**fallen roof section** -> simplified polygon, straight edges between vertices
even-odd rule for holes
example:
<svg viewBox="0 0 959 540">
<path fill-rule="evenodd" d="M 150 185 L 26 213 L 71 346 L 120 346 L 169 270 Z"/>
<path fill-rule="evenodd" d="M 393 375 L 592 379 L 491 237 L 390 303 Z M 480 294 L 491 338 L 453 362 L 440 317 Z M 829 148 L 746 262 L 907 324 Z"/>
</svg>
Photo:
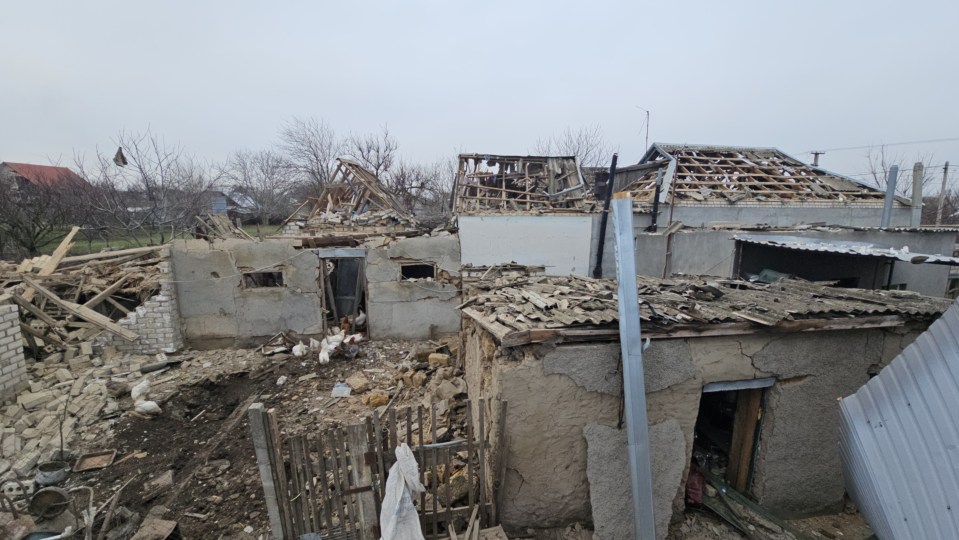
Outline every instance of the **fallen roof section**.
<svg viewBox="0 0 959 540">
<path fill-rule="evenodd" d="M 282 223 L 281 227 L 292 221 L 303 222 L 303 234 L 309 235 L 324 231 L 338 230 L 342 231 L 359 227 L 390 227 L 405 229 L 416 227 L 416 220 L 382 184 L 374 173 L 368 170 L 355 161 L 345 158 L 338 158 L 338 163 L 331 180 L 323 189 L 319 197 L 308 198 Z"/>
<path fill-rule="evenodd" d="M 949 307 L 951 300 L 924 296 L 908 291 L 880 291 L 839 288 L 793 279 L 782 280 L 768 285 L 737 280 L 705 278 L 663 279 L 641 276 L 637 280 L 643 336 L 652 339 L 745 334 L 760 332 L 790 332 L 902 326 L 909 321 L 935 319 Z M 464 313 L 494 335 L 503 346 L 509 347 L 533 343 L 559 341 L 597 341 L 618 339 L 618 307 L 615 281 L 572 276 L 531 276 L 526 278 L 473 283 L 470 298 L 460 306 Z"/>
<path fill-rule="evenodd" d="M 954 538 L 959 526 L 959 493 L 959 469 L 956 464 L 959 430 L 956 414 L 959 409 L 959 307 L 954 305 L 875 377 L 853 394 L 840 401 L 840 453 L 848 491 L 879 538 L 902 539 Z"/>
<path fill-rule="evenodd" d="M 512 156 L 481 154 L 461 154 L 454 189 L 453 209 L 456 214 L 572 212 L 591 212 L 597 209 L 596 200 L 592 197 L 574 156 Z"/>
<path fill-rule="evenodd" d="M 959 266 L 959 258 L 934 254 L 913 253 L 909 251 L 907 247 L 899 248 L 864 242 L 846 241 L 778 235 L 737 235 L 732 238 L 739 242 L 798 251 L 817 252 L 846 255 L 873 257 L 908 262 L 914 264 L 920 264 L 924 263 L 953 266 Z"/>
<path fill-rule="evenodd" d="M 659 203 L 722 205 L 735 204 L 761 205 L 770 204 L 869 205 L 879 207 L 883 206 L 884 192 L 848 177 L 806 164 L 774 148 L 760 148 L 725 146 L 683 145 L 654 143 L 637 165 L 617 169 L 616 190 L 630 192 L 637 203 L 653 204 L 657 182 L 661 183 L 659 194 Z M 904 199 L 898 199 L 899 204 L 909 204 Z"/>
</svg>

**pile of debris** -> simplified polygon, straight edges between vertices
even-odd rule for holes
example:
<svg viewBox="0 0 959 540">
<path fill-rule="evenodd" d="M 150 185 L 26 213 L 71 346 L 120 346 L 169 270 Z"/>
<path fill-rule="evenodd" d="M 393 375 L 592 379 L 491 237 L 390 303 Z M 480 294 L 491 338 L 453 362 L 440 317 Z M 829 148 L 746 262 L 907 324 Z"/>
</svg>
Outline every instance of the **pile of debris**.
<svg viewBox="0 0 959 540">
<path fill-rule="evenodd" d="M 319 235 L 354 231 L 358 228 L 378 233 L 416 229 L 418 225 L 416 220 L 380 182 L 376 175 L 356 162 L 345 158 L 339 158 L 331 182 L 324 187 L 319 197 L 307 198 L 281 225 L 284 237 L 299 236 L 311 237 Z"/>
<path fill-rule="evenodd" d="M 560 212 L 592 212 L 599 208 L 600 204 L 589 191 L 574 157 L 505 156 L 476 154 L 461 154 L 459 158 L 459 167 L 454 187 L 454 212 L 461 214 L 512 212 L 535 213 Z"/>
<path fill-rule="evenodd" d="M 105 331 L 130 342 L 139 338 L 137 334 L 116 322 L 134 312 L 139 305 L 160 291 L 164 273 L 169 272 L 169 252 L 165 246 L 153 246 L 75 256 L 67 256 L 78 228 L 74 227 L 52 254 L 25 260 L 18 265 L 0 262 L 0 303 L 18 304 L 21 318 L 20 327 L 26 347 L 33 359 L 40 360 L 50 357 L 52 362 L 64 361 L 89 365 L 92 340 Z"/>
</svg>

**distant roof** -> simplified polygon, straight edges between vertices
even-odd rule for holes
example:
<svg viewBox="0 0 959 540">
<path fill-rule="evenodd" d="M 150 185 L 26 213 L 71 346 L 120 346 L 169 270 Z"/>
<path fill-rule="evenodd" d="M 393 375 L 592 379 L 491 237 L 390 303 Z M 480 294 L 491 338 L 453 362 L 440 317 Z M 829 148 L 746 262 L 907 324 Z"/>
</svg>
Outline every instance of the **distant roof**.
<svg viewBox="0 0 959 540">
<path fill-rule="evenodd" d="M 908 291 L 883 291 L 840 288 L 794 279 L 786 279 L 767 285 L 738 280 L 711 278 L 662 279 L 640 276 L 637 281 L 643 335 L 655 338 L 740 334 L 763 330 L 774 332 L 794 332 L 824 329 L 843 329 L 898 325 L 910 320 L 932 320 L 949 308 L 952 300 L 924 296 Z M 578 277 L 531 276 L 526 278 L 472 283 L 470 297 L 461 307 L 464 313 L 490 332 L 505 346 L 561 340 L 570 341 L 592 341 L 618 338 L 617 281 Z"/>
<path fill-rule="evenodd" d="M 734 240 L 747 243 L 800 251 L 812 251 L 843 255 L 864 256 L 896 260 L 917 264 L 927 263 L 954 266 L 959 266 L 959 258 L 934 254 L 927 254 L 910 252 L 908 247 L 899 248 L 864 242 L 825 239 L 778 235 L 755 235 L 741 234 L 733 237 Z"/>
<path fill-rule="evenodd" d="M 65 167 L 42 165 L 20 163 L 2 162 L 0 166 L 6 166 L 19 176 L 23 178 L 32 184 L 45 187 L 50 187 L 56 185 L 68 184 L 77 185 L 85 185 L 86 181 L 70 169 Z"/>
<path fill-rule="evenodd" d="M 660 203 L 673 202 L 683 204 L 794 204 L 859 205 L 882 206 L 885 193 L 877 188 L 865 185 L 854 179 L 804 163 L 775 148 L 761 148 L 726 146 L 686 145 L 654 143 L 638 165 L 617 169 L 617 189 L 632 192 L 633 201 L 651 203 L 656 190 L 657 178 L 661 178 Z"/>
</svg>

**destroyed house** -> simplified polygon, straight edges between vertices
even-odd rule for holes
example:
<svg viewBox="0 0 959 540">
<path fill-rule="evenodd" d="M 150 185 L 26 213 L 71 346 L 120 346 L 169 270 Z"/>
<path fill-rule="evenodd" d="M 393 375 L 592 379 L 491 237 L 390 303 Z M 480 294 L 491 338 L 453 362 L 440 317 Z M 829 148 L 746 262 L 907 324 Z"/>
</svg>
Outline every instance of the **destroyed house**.
<svg viewBox="0 0 959 540">
<path fill-rule="evenodd" d="M 675 221 L 696 225 L 712 222 L 733 222 L 745 225 L 785 226 L 806 223 L 855 226 L 879 226 L 885 192 L 855 180 L 800 161 L 775 148 L 665 144 L 654 143 L 637 165 L 617 169 L 614 184 L 615 192 L 631 192 L 637 212 L 650 214 L 643 226 Z M 893 201 L 892 226 L 909 226 L 911 217 L 910 201 L 898 197 Z"/>
<path fill-rule="evenodd" d="M 685 484 L 693 461 L 781 518 L 793 518 L 842 508 L 844 489 L 838 446 L 838 398 L 855 391 L 888 363 L 949 306 L 949 301 L 901 291 L 871 291 L 830 287 L 797 280 L 781 280 L 771 285 L 719 279 L 662 279 L 638 278 L 642 338 L 651 340 L 643 353 L 657 533 L 662 538 L 670 520 L 684 509 Z M 625 430 L 622 423 L 623 389 L 616 282 L 584 278 L 533 276 L 475 283 L 463 305 L 463 360 L 471 399 L 500 399 L 510 402 L 504 426 L 506 475 L 500 503 L 504 526 L 510 529 L 561 527 L 574 522 L 593 522 L 597 536 L 631 538 L 632 514 L 629 484 L 622 475 L 628 469 Z"/>
<path fill-rule="evenodd" d="M 312 243 L 318 237 L 354 236 L 365 233 L 372 235 L 390 232 L 416 230 L 416 220 L 380 182 L 376 175 L 355 161 L 347 158 L 338 158 L 336 167 L 329 182 L 323 188 L 319 196 L 307 198 L 281 225 L 284 238 L 301 238 Z"/>
</svg>

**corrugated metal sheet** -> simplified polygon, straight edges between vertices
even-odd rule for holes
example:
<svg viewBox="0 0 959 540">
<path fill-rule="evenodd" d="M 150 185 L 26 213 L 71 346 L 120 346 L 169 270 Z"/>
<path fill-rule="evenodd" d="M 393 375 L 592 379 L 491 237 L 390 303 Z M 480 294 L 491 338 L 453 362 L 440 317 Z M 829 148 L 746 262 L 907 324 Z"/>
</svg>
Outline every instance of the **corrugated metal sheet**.
<svg viewBox="0 0 959 540">
<path fill-rule="evenodd" d="M 959 539 L 959 305 L 954 304 L 946 313 L 874 378 L 852 395 L 840 400 L 840 451 L 848 491 L 880 539 Z"/>
<path fill-rule="evenodd" d="M 802 251 L 812 251 L 836 254 L 875 257 L 891 259 L 918 264 L 924 263 L 959 266 L 959 258 L 934 254 L 913 253 L 905 249 L 900 249 L 863 242 L 845 241 L 778 235 L 736 235 L 732 239 L 746 243 Z"/>
</svg>

